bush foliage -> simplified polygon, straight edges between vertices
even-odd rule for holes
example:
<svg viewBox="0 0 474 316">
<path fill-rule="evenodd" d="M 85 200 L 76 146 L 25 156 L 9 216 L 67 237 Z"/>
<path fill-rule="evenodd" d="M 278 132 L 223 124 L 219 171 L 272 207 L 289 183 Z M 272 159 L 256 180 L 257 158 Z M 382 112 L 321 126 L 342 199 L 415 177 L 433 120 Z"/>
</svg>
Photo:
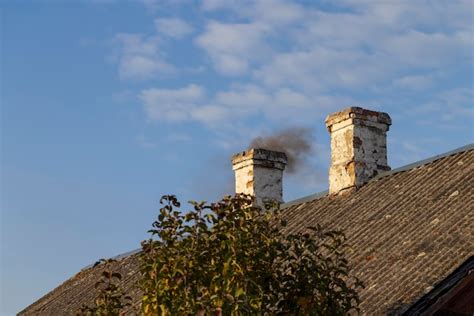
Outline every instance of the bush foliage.
<svg viewBox="0 0 474 316">
<path fill-rule="evenodd" d="M 127 307 L 131 306 L 131 297 L 125 294 L 120 287 L 119 283 L 122 278 L 121 274 L 113 271 L 112 266 L 115 260 L 111 259 L 102 259 L 95 263 L 94 267 L 101 266 L 103 270 L 100 279 L 96 282 L 95 287 L 98 293 L 94 301 L 94 305 L 92 306 L 83 305 L 76 313 L 77 316 L 109 316 L 116 315 L 118 316 L 125 315 L 124 310 Z"/>
<path fill-rule="evenodd" d="M 346 240 L 342 232 L 325 230 L 320 227 L 309 227 L 303 232 L 295 234 L 285 233 L 285 222 L 280 219 L 278 207 L 262 208 L 255 206 L 251 196 L 239 195 L 228 197 L 217 203 L 191 202 L 192 210 L 184 212 L 180 210 L 180 203 L 175 196 L 169 195 L 161 198 L 163 206 L 150 231 L 152 237 L 142 243 L 141 265 L 142 279 L 140 285 L 143 291 L 142 313 L 148 315 L 344 315 L 351 311 L 358 311 L 359 298 L 356 290 L 362 286 L 358 279 L 350 276 L 349 264 L 345 258 L 347 247 Z"/>
</svg>

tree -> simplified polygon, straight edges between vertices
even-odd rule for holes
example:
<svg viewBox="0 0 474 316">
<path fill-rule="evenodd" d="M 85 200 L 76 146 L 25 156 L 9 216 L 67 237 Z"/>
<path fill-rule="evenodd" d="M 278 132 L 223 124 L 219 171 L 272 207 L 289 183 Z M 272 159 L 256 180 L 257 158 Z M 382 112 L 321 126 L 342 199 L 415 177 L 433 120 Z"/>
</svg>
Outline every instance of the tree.
<svg viewBox="0 0 474 316">
<path fill-rule="evenodd" d="M 281 214 L 276 206 L 261 208 L 255 205 L 251 196 L 241 195 L 226 197 L 218 203 L 190 202 L 193 209 L 187 212 L 180 211 L 180 204 L 175 196 L 169 195 L 161 198 L 163 206 L 150 231 L 152 237 L 142 243 L 141 267 L 142 277 L 140 285 L 143 290 L 142 311 L 145 315 L 288 315 L 343 315 L 350 311 L 358 311 L 359 298 L 356 290 L 362 286 L 358 279 L 350 276 L 350 268 L 345 256 L 347 246 L 345 237 L 341 232 L 325 230 L 320 227 L 309 227 L 305 232 L 294 234 L 281 233 L 286 224 L 281 218 Z"/>
<path fill-rule="evenodd" d="M 112 266 L 115 260 L 111 259 L 101 259 L 95 263 L 94 267 L 101 265 L 103 269 L 100 279 L 96 282 L 95 287 L 97 290 L 97 295 L 94 301 L 94 305 L 92 306 L 83 305 L 76 313 L 77 316 L 117 316 L 124 315 L 124 309 L 129 306 L 131 306 L 131 297 L 127 296 L 120 287 L 119 282 L 122 278 L 121 274 L 113 271 Z"/>
</svg>

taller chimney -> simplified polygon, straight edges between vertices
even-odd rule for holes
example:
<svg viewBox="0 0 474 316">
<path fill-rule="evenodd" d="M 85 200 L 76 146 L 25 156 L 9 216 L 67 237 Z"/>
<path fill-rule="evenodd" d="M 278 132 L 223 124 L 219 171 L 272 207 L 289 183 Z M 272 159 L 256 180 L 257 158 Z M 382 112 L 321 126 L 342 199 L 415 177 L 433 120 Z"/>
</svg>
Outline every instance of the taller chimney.
<svg viewBox="0 0 474 316">
<path fill-rule="evenodd" d="M 387 161 L 387 155 L 386 134 L 391 124 L 391 119 L 387 113 L 373 111 L 357 107 L 351 107 L 342 111 L 329 115 L 326 119 L 326 125 L 331 137 L 331 166 L 329 172 L 329 194 L 338 194 L 350 191 L 356 189 L 364 184 L 381 172 L 390 170 Z"/>
<path fill-rule="evenodd" d="M 287 158 L 285 153 L 263 149 L 250 149 L 232 157 L 233 170 L 235 171 L 235 189 L 236 193 L 240 193 L 249 194 L 254 196 L 258 205 L 262 206 L 271 201 L 283 202 L 282 196 L 283 190 L 283 171 L 287 163 Z"/>
</svg>

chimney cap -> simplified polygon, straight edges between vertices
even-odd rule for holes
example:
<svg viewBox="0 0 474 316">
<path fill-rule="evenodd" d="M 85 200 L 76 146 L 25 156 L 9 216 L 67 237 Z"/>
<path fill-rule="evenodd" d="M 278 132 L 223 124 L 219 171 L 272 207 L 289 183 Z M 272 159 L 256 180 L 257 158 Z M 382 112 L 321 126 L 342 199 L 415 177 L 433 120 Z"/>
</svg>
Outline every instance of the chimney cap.
<svg viewBox="0 0 474 316">
<path fill-rule="evenodd" d="M 260 148 L 252 148 L 245 151 L 239 153 L 232 156 L 232 162 L 234 169 L 238 169 L 242 167 L 242 163 L 247 161 L 252 160 L 253 164 L 260 165 L 272 164 L 267 167 L 272 167 L 283 170 L 288 161 L 285 152 L 274 151 L 266 149 Z"/>
<path fill-rule="evenodd" d="M 348 119 L 358 119 L 378 123 L 382 123 L 387 125 L 391 125 L 392 123 L 390 116 L 384 112 L 379 112 L 361 108 L 362 107 L 349 107 L 341 111 L 328 115 L 325 121 L 327 128 L 337 123 L 344 121 Z"/>
<path fill-rule="evenodd" d="M 283 202 L 283 174 L 287 161 L 286 153 L 259 148 L 252 148 L 237 154 L 232 157 L 232 167 L 235 172 L 235 192 L 253 195 L 257 205 L 264 206 L 269 201 Z"/>
</svg>

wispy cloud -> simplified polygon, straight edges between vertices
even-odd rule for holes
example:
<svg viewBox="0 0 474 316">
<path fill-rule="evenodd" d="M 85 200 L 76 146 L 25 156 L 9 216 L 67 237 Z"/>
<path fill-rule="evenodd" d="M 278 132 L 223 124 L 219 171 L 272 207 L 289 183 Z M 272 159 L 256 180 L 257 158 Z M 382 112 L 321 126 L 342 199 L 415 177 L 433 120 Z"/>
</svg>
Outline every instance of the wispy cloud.
<svg viewBox="0 0 474 316">
<path fill-rule="evenodd" d="M 235 120 L 245 120 L 254 116 L 259 115 L 268 120 L 285 123 L 289 120 L 295 123 L 305 124 L 311 122 L 316 118 L 320 118 L 329 112 L 338 108 L 343 104 L 347 105 L 356 102 L 351 98 L 328 95 L 320 95 L 310 98 L 303 93 L 287 88 L 273 90 L 253 85 L 236 85 L 228 90 L 220 91 L 213 95 L 208 95 L 203 87 L 194 84 L 174 89 L 165 89 L 155 88 L 145 89 L 140 92 L 139 98 L 144 105 L 147 118 L 152 121 L 167 121 L 171 122 L 184 121 L 197 121 L 208 127 L 222 131 L 229 122 L 235 124 Z"/>
<path fill-rule="evenodd" d="M 205 97 L 205 92 L 202 87 L 194 84 L 191 84 L 183 88 L 175 89 L 162 89 L 154 88 L 143 90 L 139 95 L 139 99 L 143 102 L 147 116 L 151 120 L 180 121 L 185 121 L 192 118 L 192 114 L 199 103 Z"/>
<path fill-rule="evenodd" d="M 151 12 L 154 13 L 161 9 L 168 7 L 173 7 L 180 6 L 186 4 L 191 4 L 191 0 L 138 0 L 138 2 L 143 4 L 146 9 Z"/>
<path fill-rule="evenodd" d="M 397 111 L 396 115 L 410 116 L 417 111 L 431 109 L 433 116 L 426 119 L 447 124 L 462 116 L 472 116 L 472 96 L 465 92 L 469 85 L 456 79 L 459 73 L 466 72 L 464 65 L 472 65 L 472 44 L 473 32 L 470 1 L 441 2 L 424 0 L 416 1 L 384 2 L 345 0 L 330 5 L 273 0 L 249 1 L 205 0 L 197 10 L 201 15 L 198 23 L 191 24 L 180 17 L 159 17 L 155 19 L 155 32 L 147 35 L 127 34 L 118 36 L 123 46 L 118 58 L 120 77 L 125 78 L 153 79 L 160 75 L 166 76 L 178 71 L 183 75 L 179 83 L 165 89 L 158 84 L 142 90 L 139 96 L 149 121 L 195 121 L 220 132 L 227 125 L 219 123 L 239 120 L 239 124 L 253 126 L 257 117 L 270 124 L 283 123 L 289 120 L 302 124 L 319 119 L 331 111 L 353 104 Z M 197 62 L 192 65 L 172 65 L 166 57 L 166 51 L 175 39 L 186 39 L 195 51 L 189 53 Z M 208 86 L 203 76 L 217 77 L 220 84 Z M 194 74 L 188 69 L 202 69 Z"/>
<path fill-rule="evenodd" d="M 137 141 L 140 146 L 144 148 L 150 149 L 158 147 L 157 146 L 157 144 L 146 139 L 144 135 L 140 135 L 137 137 Z"/>
<path fill-rule="evenodd" d="M 175 72 L 175 67 L 166 61 L 162 52 L 160 52 L 159 47 L 161 41 L 158 37 L 154 36 L 147 37 L 140 34 L 121 33 L 115 36 L 114 42 L 118 48 L 115 54 L 114 59 L 118 65 L 118 72 L 121 79 L 138 79 L 140 80 L 153 78 L 155 76 L 161 74 L 169 74 Z"/>
<path fill-rule="evenodd" d="M 267 49 L 263 42 L 263 38 L 265 31 L 265 26 L 257 23 L 233 23 L 229 24 L 212 21 L 206 25 L 206 29 L 196 40 L 196 44 L 207 52 L 211 58 L 215 68 L 219 73 L 227 75 L 240 75 L 245 73 L 249 70 L 250 62 L 263 57 L 263 52 Z"/>
<path fill-rule="evenodd" d="M 422 75 L 412 75 L 396 78 L 394 81 L 394 86 L 400 88 L 404 88 L 412 90 L 416 90 L 419 91 L 430 87 L 433 83 L 434 79 L 432 74 L 426 74 Z"/>
<path fill-rule="evenodd" d="M 183 20 L 179 18 L 156 18 L 155 21 L 155 25 L 158 33 L 169 37 L 178 39 L 188 35 L 193 32 L 193 28 L 188 23 Z"/>
</svg>

